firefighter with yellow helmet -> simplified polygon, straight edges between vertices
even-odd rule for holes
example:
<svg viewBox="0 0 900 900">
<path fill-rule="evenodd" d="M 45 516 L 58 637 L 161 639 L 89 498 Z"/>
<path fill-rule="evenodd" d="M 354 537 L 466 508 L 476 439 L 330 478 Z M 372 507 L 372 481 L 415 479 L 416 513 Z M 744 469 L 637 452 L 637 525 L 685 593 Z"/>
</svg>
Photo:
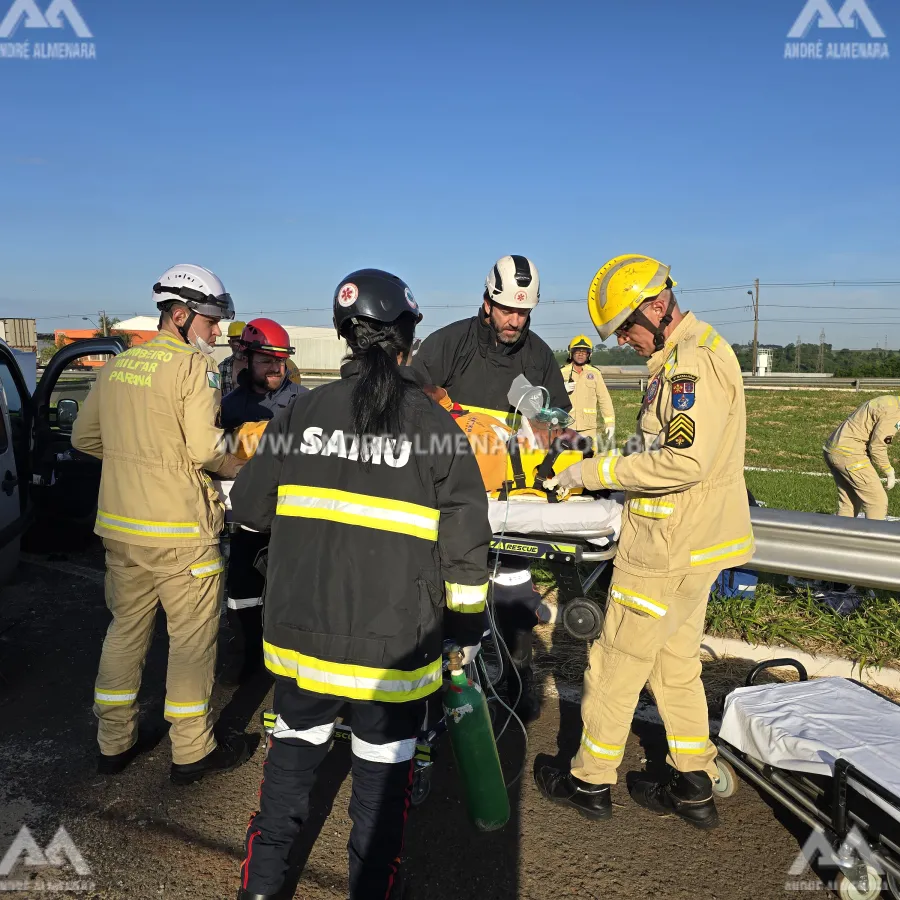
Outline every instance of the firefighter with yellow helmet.
<svg viewBox="0 0 900 900">
<path fill-rule="evenodd" d="M 625 507 L 603 631 L 593 646 L 584 683 L 581 744 L 568 772 L 545 766 L 534 777 L 544 797 L 597 820 L 611 817 L 610 786 L 615 783 L 640 691 L 649 682 L 667 731 L 671 777 L 660 781 L 643 774 L 629 787 L 636 803 L 660 814 L 675 814 L 704 829 L 719 824 L 712 793 L 712 779 L 717 777 L 716 751 L 708 736 L 708 716 L 699 656 L 709 590 L 721 570 L 750 560 L 754 546 L 743 470 L 746 417 L 741 369 L 729 344 L 712 327 L 678 308 L 668 266 L 643 255 L 626 255 L 609 260 L 596 274 L 589 290 L 589 313 L 603 340 L 613 335 L 648 359 L 650 379 L 637 422 L 642 448 L 628 456 L 602 455 L 567 468 L 555 479 L 560 490 L 582 487 L 625 491 Z"/>
<path fill-rule="evenodd" d="M 568 344 L 568 360 L 561 370 L 566 387 L 572 401 L 572 413 L 575 419 L 575 430 L 583 436 L 591 438 L 595 446 L 599 446 L 598 438 L 603 435 L 605 446 L 610 449 L 614 446 L 615 430 L 615 413 L 611 397 L 599 370 L 589 364 L 594 344 L 586 335 L 578 335 Z M 597 423 L 599 406 L 601 422 Z"/>
<path fill-rule="evenodd" d="M 247 359 L 242 346 L 242 335 L 247 323 L 235 320 L 229 324 L 227 332 L 228 345 L 232 353 L 218 365 L 220 376 L 222 398 L 226 396 L 237 386 L 239 373 L 247 367 Z"/>
</svg>

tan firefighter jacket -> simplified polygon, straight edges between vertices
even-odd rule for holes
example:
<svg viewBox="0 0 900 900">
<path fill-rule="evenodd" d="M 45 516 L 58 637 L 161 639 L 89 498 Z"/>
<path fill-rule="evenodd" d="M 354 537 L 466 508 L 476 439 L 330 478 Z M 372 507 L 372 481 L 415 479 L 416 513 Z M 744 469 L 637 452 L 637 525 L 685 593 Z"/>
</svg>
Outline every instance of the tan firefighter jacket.
<svg viewBox="0 0 900 900">
<path fill-rule="evenodd" d="M 900 427 L 900 396 L 888 395 L 870 400 L 861 406 L 830 436 L 823 449 L 832 456 L 848 459 L 855 457 L 870 459 L 872 464 L 885 476 L 892 468 L 888 454 L 888 449 Z"/>
<path fill-rule="evenodd" d="M 666 341 L 664 348 L 649 359 L 650 380 L 639 415 L 638 430 L 643 449 L 629 456 L 606 456 L 584 462 L 584 486 L 593 489 L 625 490 L 625 508 L 615 566 L 635 575 L 676 575 L 704 571 L 715 572 L 749 561 L 754 549 L 744 471 L 746 416 L 741 368 L 730 346 L 712 327 L 687 313 Z"/>
<path fill-rule="evenodd" d="M 572 409 L 571 413 L 575 419 L 575 431 L 592 437 L 599 429 L 598 424 L 597 408 L 600 407 L 601 427 L 604 429 L 615 425 L 615 413 L 611 397 L 600 372 L 595 366 L 584 365 L 580 373 L 575 370 L 574 365 L 570 363 L 562 367 L 561 373 L 568 390 L 569 384 L 574 384 L 574 389 L 570 394 Z"/>
<path fill-rule="evenodd" d="M 189 547 L 217 544 L 224 520 L 224 508 L 205 470 L 216 473 L 232 464 L 222 441 L 223 432 L 217 427 L 220 403 L 219 374 L 213 359 L 171 334 L 161 331 L 153 340 L 119 354 L 103 367 L 75 423 L 72 443 L 76 449 L 103 460 L 95 533 L 103 537 L 141 546 Z"/>
</svg>

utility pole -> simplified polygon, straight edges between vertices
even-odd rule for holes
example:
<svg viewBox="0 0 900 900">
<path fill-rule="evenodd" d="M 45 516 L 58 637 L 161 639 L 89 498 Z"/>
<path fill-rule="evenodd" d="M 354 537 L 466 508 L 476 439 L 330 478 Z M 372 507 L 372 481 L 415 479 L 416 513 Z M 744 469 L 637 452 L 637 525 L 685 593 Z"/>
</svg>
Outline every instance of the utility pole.
<svg viewBox="0 0 900 900">
<path fill-rule="evenodd" d="M 754 329 L 753 344 L 751 358 L 751 373 L 754 377 L 757 373 L 758 335 L 759 313 L 759 279 L 754 279 L 754 290 L 753 294 L 749 291 L 753 299 L 754 321 Z"/>
<path fill-rule="evenodd" d="M 99 315 L 100 328 L 103 337 L 108 337 L 108 321 L 104 310 L 100 310 Z"/>
<path fill-rule="evenodd" d="M 798 335 L 796 340 L 795 349 L 795 364 L 796 372 L 799 373 L 801 372 L 801 337 L 802 336 Z"/>
<path fill-rule="evenodd" d="M 820 374 L 824 373 L 824 363 L 825 341 L 826 337 L 824 327 L 820 334 L 819 352 L 818 363 L 818 371 Z"/>
</svg>

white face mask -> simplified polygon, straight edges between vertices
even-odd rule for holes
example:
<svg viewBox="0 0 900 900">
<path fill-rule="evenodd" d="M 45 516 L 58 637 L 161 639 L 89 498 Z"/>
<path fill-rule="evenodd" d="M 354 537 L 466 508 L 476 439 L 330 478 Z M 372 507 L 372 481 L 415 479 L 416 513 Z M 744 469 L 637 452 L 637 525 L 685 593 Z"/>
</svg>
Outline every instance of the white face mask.
<svg viewBox="0 0 900 900">
<path fill-rule="evenodd" d="M 190 330 L 193 331 L 193 339 L 192 344 L 205 355 L 212 355 L 213 351 L 213 347 L 205 340 L 195 333 L 193 323 Z"/>
</svg>

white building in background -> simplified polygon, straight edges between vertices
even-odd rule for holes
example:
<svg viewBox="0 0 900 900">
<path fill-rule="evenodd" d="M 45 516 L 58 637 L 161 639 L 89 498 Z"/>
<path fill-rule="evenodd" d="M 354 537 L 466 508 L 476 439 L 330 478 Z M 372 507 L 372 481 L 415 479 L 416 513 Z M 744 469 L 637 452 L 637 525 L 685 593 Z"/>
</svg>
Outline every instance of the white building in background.
<svg viewBox="0 0 900 900">
<path fill-rule="evenodd" d="M 333 328 L 321 328 L 283 325 L 288 333 L 295 352 L 292 356 L 294 363 L 303 371 L 337 371 L 340 367 L 341 361 L 347 352 L 346 342 L 338 338 Z M 158 316 L 137 316 L 118 323 L 114 329 L 129 332 L 156 331 L 158 322 Z M 226 335 L 228 323 L 223 321 L 220 326 L 224 336 L 217 343 L 213 355 L 218 363 L 231 354 Z"/>
</svg>

